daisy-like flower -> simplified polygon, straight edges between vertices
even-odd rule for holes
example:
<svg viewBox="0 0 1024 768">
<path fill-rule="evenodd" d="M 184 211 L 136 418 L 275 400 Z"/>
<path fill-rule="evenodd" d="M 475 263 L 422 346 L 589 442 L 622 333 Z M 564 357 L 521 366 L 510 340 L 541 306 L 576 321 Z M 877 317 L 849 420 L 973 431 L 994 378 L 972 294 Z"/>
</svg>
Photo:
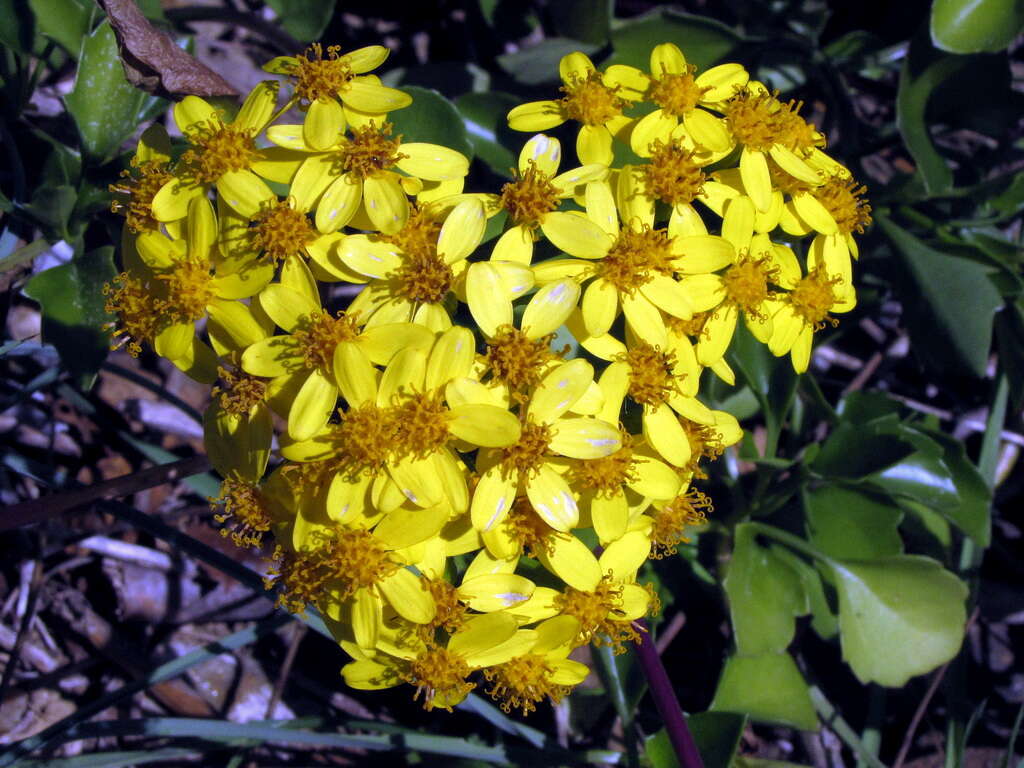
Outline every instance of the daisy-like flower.
<svg viewBox="0 0 1024 768">
<path fill-rule="evenodd" d="M 153 199 L 163 186 L 174 178 L 171 169 L 172 150 L 169 136 L 163 125 L 156 123 L 147 128 L 139 138 L 139 143 L 130 162 L 130 169 L 122 171 L 118 182 L 109 186 L 109 190 L 112 194 L 111 211 L 125 216 L 124 235 L 135 234 L 147 231 L 157 231 L 162 223 L 153 216 L 152 205 Z"/>
<path fill-rule="evenodd" d="M 356 689 L 371 690 L 393 687 L 404 682 L 416 687 L 416 700 L 422 696 L 424 709 L 442 708 L 451 711 L 476 685 L 467 679 L 475 671 L 503 664 L 532 650 L 538 639 L 536 631 L 519 629 L 516 620 L 505 613 L 489 613 L 471 618 L 443 644 L 424 641 L 420 635 L 396 622 L 383 631 L 375 655 L 370 656 L 352 642 L 341 641 L 342 647 L 355 659 L 342 669 L 342 675 L 348 685 Z"/>
<path fill-rule="evenodd" d="M 353 302 L 350 311 L 358 314 L 369 325 L 394 322 L 414 322 L 442 332 L 452 325 L 446 302 L 468 265 L 466 259 L 480 244 L 487 224 L 483 206 L 479 200 L 471 198 L 461 202 L 445 214 L 438 216 L 438 209 L 433 207 L 414 208 L 402 229 L 392 235 L 354 235 L 347 237 L 338 249 L 339 257 L 346 266 L 365 277 L 370 282 Z"/>
<path fill-rule="evenodd" d="M 515 107 L 507 116 L 509 126 L 514 130 L 530 132 L 548 130 L 570 120 L 582 123 L 576 141 L 577 158 L 584 164 L 594 163 L 609 165 L 613 162 L 613 137 L 632 122 L 622 112 L 630 104 L 619 86 L 597 70 L 587 55 L 577 51 L 566 55 L 560 60 L 559 71 L 563 84 L 561 88 L 563 99 L 532 102 Z"/>
<path fill-rule="evenodd" d="M 831 276 L 823 263 L 815 262 L 813 250 L 808 260 L 808 274 L 795 281 L 783 278 L 782 284 L 789 291 L 779 299 L 781 304 L 772 318 L 772 334 L 768 342 L 769 350 L 778 357 L 789 352 L 795 372 L 802 373 L 808 368 L 814 332 L 837 322 L 830 313 L 843 313 L 852 310 L 857 302 L 852 284 L 837 276 Z"/>
<path fill-rule="evenodd" d="M 558 470 L 560 457 L 591 459 L 609 455 L 621 447 L 619 432 L 612 424 L 590 417 L 565 416 L 588 391 L 593 378 L 593 367 L 581 358 L 556 365 L 541 379 L 528 403 L 522 406 L 522 429 L 518 441 L 499 450 L 481 451 L 477 465 L 482 474 L 473 495 L 471 513 L 474 528 L 484 533 L 503 523 L 522 487 L 538 515 L 549 525 L 559 531 L 568 531 L 579 523 L 579 511 L 576 499 L 568 483 Z"/>
<path fill-rule="evenodd" d="M 217 373 L 221 383 L 211 390 L 211 402 L 204 414 L 204 445 L 211 464 L 224 478 L 239 478 L 254 482 L 262 479 L 268 464 L 273 434 L 272 417 L 266 401 L 266 382 L 242 372 L 220 367 Z"/>
<path fill-rule="evenodd" d="M 707 515 L 713 512 L 713 504 L 707 495 L 693 488 L 688 486 L 671 499 L 654 502 L 648 514 L 650 527 L 646 529 L 652 545 L 650 557 L 659 560 L 677 553 L 679 543 L 690 543 L 689 533 L 694 529 L 706 525 Z"/>
<path fill-rule="evenodd" d="M 441 182 L 463 178 L 468 173 L 469 161 L 463 154 L 444 146 L 418 142 L 403 143 L 400 136 L 392 136 L 392 124 L 382 120 L 371 120 L 364 125 L 353 127 L 351 136 L 340 135 L 326 148 L 316 148 L 307 143 L 300 125 L 274 125 L 267 130 L 267 138 L 278 146 L 308 155 L 291 180 L 291 194 L 311 208 L 316 204 L 315 224 L 322 233 L 335 232 L 350 222 L 361 212 L 378 231 L 390 234 L 399 231 L 407 221 L 410 211 L 407 194 L 417 194 L 423 188 L 423 181 Z"/>
<path fill-rule="evenodd" d="M 519 708 L 524 716 L 536 710 L 536 704 L 548 697 L 555 706 L 588 676 L 590 670 L 586 665 L 568 658 L 580 629 L 578 620 L 571 616 L 561 615 L 544 621 L 535 628 L 537 639 L 531 650 L 504 663 L 485 669 L 483 673 L 490 686 L 487 694 L 500 703 L 501 709 L 507 713 Z"/>
<path fill-rule="evenodd" d="M 608 171 L 607 166 L 599 163 L 586 165 L 558 174 L 561 157 L 561 145 L 557 139 L 539 133 L 525 143 L 519 155 L 517 177 L 504 185 L 499 196 L 484 196 L 487 210 L 506 210 L 512 225 L 498 240 L 492 252 L 491 260 L 528 264 L 532 261 L 534 245 L 539 230 L 555 247 L 573 256 L 586 257 L 600 247 L 602 233 L 592 223 L 577 215 L 557 210 L 563 200 L 573 197 L 577 188 L 591 181 L 606 178 Z"/>
<path fill-rule="evenodd" d="M 697 145 L 712 153 L 727 153 L 732 147 L 733 141 L 728 128 L 722 119 L 708 110 L 722 111 L 720 105 L 748 83 L 749 75 L 741 64 L 729 63 L 714 67 L 695 77 L 696 67 L 687 63 L 682 51 L 673 43 L 663 43 L 653 49 L 650 56 L 650 75 L 625 65 L 614 65 L 608 68 L 605 78 L 621 86 L 631 100 L 643 99 L 657 105 L 656 109 L 636 121 L 630 133 L 630 144 L 635 153 L 645 156 L 651 144 L 658 140 L 666 141 L 680 124 Z"/>
<path fill-rule="evenodd" d="M 409 95 L 399 90 L 382 86 L 376 78 L 364 75 L 383 64 L 390 52 L 383 45 L 366 46 L 341 55 L 339 46 L 328 46 L 326 59 L 320 43 L 313 43 L 302 55 L 276 57 L 263 66 L 264 71 L 294 77 L 294 94 L 288 106 L 297 102 L 306 113 L 302 131 L 306 144 L 316 150 L 325 150 L 334 145 L 348 124 L 360 125 L 370 116 L 378 116 L 409 105 L 412 100 Z"/>
<path fill-rule="evenodd" d="M 278 82 L 265 81 L 252 90 L 232 122 L 226 122 L 213 106 L 201 98 L 189 95 L 173 107 L 174 122 L 190 144 L 190 149 L 183 154 L 174 171 L 175 177 L 164 184 L 153 198 L 152 211 L 155 219 L 162 222 L 174 221 L 185 217 L 191 199 L 204 194 L 212 185 L 216 185 L 218 196 L 244 216 L 252 216 L 266 204 L 276 202 L 276 197 L 259 175 L 274 178 L 278 171 L 256 145 L 255 139 L 263 130 L 273 115 L 278 89 Z"/>
</svg>

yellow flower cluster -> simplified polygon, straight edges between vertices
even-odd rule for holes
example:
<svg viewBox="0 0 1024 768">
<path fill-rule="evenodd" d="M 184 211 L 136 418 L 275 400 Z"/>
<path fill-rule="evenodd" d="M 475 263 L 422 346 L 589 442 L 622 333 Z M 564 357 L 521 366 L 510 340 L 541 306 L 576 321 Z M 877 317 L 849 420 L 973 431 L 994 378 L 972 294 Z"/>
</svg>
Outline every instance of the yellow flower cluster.
<svg viewBox="0 0 1024 768">
<path fill-rule="evenodd" d="M 386 48 L 372 46 L 343 54 L 335 47 L 272 60 L 265 69 L 287 77 L 289 96 L 282 104 L 277 80 L 258 84 L 230 122 L 200 97 L 185 97 L 172 114 L 189 147 L 175 160 L 164 129 L 149 128 L 116 192 L 115 210 L 124 212 L 123 273 L 106 289 L 116 340 L 137 355 L 145 343 L 213 391 L 204 426 L 208 456 L 224 478 L 216 518 L 239 547 L 277 542 L 268 581 L 289 611 L 317 607 L 352 660 L 341 672 L 349 686 L 368 689 L 411 683 L 427 708 L 450 708 L 466 697 L 477 671 L 503 706 L 528 712 L 546 697 L 557 701 L 588 675 L 569 652 L 591 641 L 621 649 L 639 637 L 636 622 L 657 608 L 653 592 L 636 581 L 645 560 L 671 555 L 712 506 L 690 483 L 742 433 L 735 417 L 705 406 L 697 396 L 703 368 L 733 383 L 725 355 L 740 315 L 755 337 L 805 370 L 813 332 L 854 306 L 850 260 L 870 209 L 849 172 L 822 151 L 823 135 L 734 63 L 697 74 L 673 44 L 653 50 L 649 72 L 618 65 L 601 72 L 580 52 L 561 60 L 562 99 L 521 104 L 508 115 L 511 128 L 533 133 L 577 121 L 579 165 L 564 170 L 560 141 L 539 132 L 523 144 L 514 178 L 495 194 L 465 191 L 469 159 L 445 146 L 403 141 L 387 118 L 411 99 L 369 73 L 386 60 Z M 639 162 L 615 166 L 617 141 Z M 803 258 L 793 249 L 798 237 L 815 233 Z M 293 107 L 305 114 L 301 125 L 281 122 Z M 553 258 L 533 259 L 539 244 Z"/>
</svg>

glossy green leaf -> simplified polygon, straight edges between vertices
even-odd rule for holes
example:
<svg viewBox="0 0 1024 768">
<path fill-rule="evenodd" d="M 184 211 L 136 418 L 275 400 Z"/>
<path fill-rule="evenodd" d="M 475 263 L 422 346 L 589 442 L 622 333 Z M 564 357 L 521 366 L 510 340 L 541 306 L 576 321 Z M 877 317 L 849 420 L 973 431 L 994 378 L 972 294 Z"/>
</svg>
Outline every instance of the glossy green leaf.
<svg viewBox="0 0 1024 768">
<path fill-rule="evenodd" d="M 807 684 L 791 656 L 786 653 L 772 653 L 756 656 L 734 655 L 727 660 L 710 708 L 714 711 L 730 712 L 748 715 L 755 720 L 789 726 L 804 730 L 817 730 L 818 723 Z"/>
<path fill-rule="evenodd" d="M 100 14 L 99 8 L 95 3 L 84 0 L 29 0 L 29 4 L 35 16 L 37 32 L 57 42 L 72 56 L 77 58 L 80 53 L 82 41 L 88 34 L 94 21 Z"/>
<path fill-rule="evenodd" d="M 966 620 L 965 602 L 967 586 L 933 559 L 917 556 L 900 556 L 870 561 L 834 561 L 830 563 L 840 601 L 839 625 L 843 656 L 861 682 L 873 682 L 892 687 L 902 687 L 911 677 L 928 672 L 952 659 L 961 646 Z"/>
<path fill-rule="evenodd" d="M 320 37 L 333 15 L 336 4 L 334 0 L 268 0 L 267 4 L 277 13 L 282 27 L 297 40 L 303 43 L 308 43 L 316 40 Z"/>
<path fill-rule="evenodd" d="M 990 347 L 995 313 L 1002 304 L 1002 299 L 983 266 L 975 262 L 944 253 L 929 246 L 886 217 L 881 216 L 876 220 L 882 231 L 892 242 L 907 268 L 910 282 L 908 289 L 920 297 L 915 312 L 908 313 L 907 318 L 914 350 L 934 367 L 948 376 L 951 364 L 964 375 L 980 377 L 984 374 Z"/>
<path fill-rule="evenodd" d="M 11 51 L 24 54 L 32 51 L 35 38 L 35 18 L 31 10 L 23 0 L 0 0 L 0 42 Z"/>
<path fill-rule="evenodd" d="M 747 719 L 744 715 L 725 712 L 703 712 L 687 716 L 686 721 L 705 768 L 728 768 L 732 765 Z M 646 754 L 653 768 L 678 768 L 680 764 L 668 736 L 667 731 L 663 728 L 648 739 L 645 746 Z"/>
<path fill-rule="evenodd" d="M 807 523 L 808 537 L 814 546 L 827 555 L 842 559 L 869 559 L 902 554 L 902 542 L 897 530 L 903 514 L 890 500 L 855 489 L 836 485 L 826 485 L 804 492 L 803 503 Z"/>
<path fill-rule="evenodd" d="M 111 319 L 104 309 L 103 285 L 115 276 L 112 247 L 106 246 L 89 252 L 62 265 L 48 269 L 35 275 L 26 285 L 25 293 L 42 305 L 42 337 L 57 348 L 63 364 L 76 379 L 82 389 L 90 388 L 109 350 L 109 336 L 103 326 Z"/>
<path fill-rule="evenodd" d="M 611 0 L 561 0 L 546 7 L 551 17 L 558 35 L 598 45 L 605 43 L 609 36 L 613 14 L 613 4 Z"/>
<path fill-rule="evenodd" d="M 928 430 L 927 435 L 940 444 L 943 450 L 942 462 L 950 473 L 957 492 L 957 500 L 950 504 L 937 507 L 937 511 L 968 535 L 982 548 L 988 547 L 991 539 L 991 523 L 990 514 L 992 494 L 982 475 L 968 457 L 963 442 L 938 431 Z"/>
<path fill-rule="evenodd" d="M 804 592 L 807 597 L 810 610 L 812 628 L 822 639 L 830 639 L 838 635 L 838 615 L 826 595 L 823 579 L 819 569 L 787 549 L 781 547 L 773 550 L 775 554 L 794 570 L 800 577 Z"/>
<path fill-rule="evenodd" d="M 43 231 L 49 241 L 71 240 L 69 225 L 78 197 L 77 189 L 72 186 L 62 184 L 55 186 L 44 185 L 36 189 L 31 203 L 23 206 L 23 210 L 33 218 Z"/>
<path fill-rule="evenodd" d="M 656 45 L 663 42 L 673 42 L 681 48 L 688 62 L 703 70 L 724 59 L 742 42 L 742 38 L 731 28 L 711 18 L 688 14 L 668 9 L 657 9 L 647 14 L 615 25 L 612 32 L 613 54 L 610 63 L 626 64 L 648 71 L 650 62 L 650 51 Z"/>
<path fill-rule="evenodd" d="M 409 86 L 402 89 L 412 97 L 413 101 L 411 105 L 388 114 L 388 119 L 394 126 L 394 135 L 401 135 L 403 143 L 424 142 L 439 144 L 460 152 L 471 160 L 473 156 L 473 148 L 468 138 L 466 129 L 462 117 L 453 103 L 436 91 L 415 86 Z"/>
<path fill-rule="evenodd" d="M 915 452 L 915 447 L 898 435 L 873 433 L 859 425 L 841 423 L 829 436 L 810 465 L 813 470 L 821 474 L 854 479 L 862 478 L 884 469 L 904 459 Z"/>
<path fill-rule="evenodd" d="M 599 46 L 563 37 L 549 37 L 537 44 L 516 52 L 498 56 L 497 61 L 500 67 L 518 83 L 525 85 L 557 84 L 559 80 L 559 62 L 563 56 L 578 50 L 589 55 L 596 52 Z M 554 88 L 547 98 L 556 99 L 561 95 Z"/>
<path fill-rule="evenodd" d="M 930 31 L 933 43 L 939 48 L 957 54 L 988 52 L 993 53 L 1005 49 L 1024 28 L 1024 4 L 1017 0 L 933 0 L 930 19 Z"/>
<path fill-rule="evenodd" d="M 723 583 L 728 598 L 736 646 L 739 654 L 754 655 L 783 651 L 793 639 L 795 628 L 794 616 L 806 614 L 809 607 L 798 575 L 770 549 L 759 544 L 755 530 L 746 523 L 736 527 L 735 544 L 727 575 Z"/>
<path fill-rule="evenodd" d="M 77 74 L 72 90 L 65 98 L 66 105 L 75 121 L 85 154 L 101 163 L 110 160 L 118 151 L 124 140 L 133 133 L 156 98 L 130 85 L 125 78 L 114 33 L 109 23 L 105 21 L 83 39 Z"/>
<path fill-rule="evenodd" d="M 456 106 L 462 117 L 468 138 L 477 157 L 484 161 L 493 172 L 508 179 L 517 162 L 518 148 L 523 144 L 524 134 L 508 129 L 506 117 L 509 111 L 522 100 L 510 94 L 496 92 L 467 93 L 456 99 Z"/>
</svg>

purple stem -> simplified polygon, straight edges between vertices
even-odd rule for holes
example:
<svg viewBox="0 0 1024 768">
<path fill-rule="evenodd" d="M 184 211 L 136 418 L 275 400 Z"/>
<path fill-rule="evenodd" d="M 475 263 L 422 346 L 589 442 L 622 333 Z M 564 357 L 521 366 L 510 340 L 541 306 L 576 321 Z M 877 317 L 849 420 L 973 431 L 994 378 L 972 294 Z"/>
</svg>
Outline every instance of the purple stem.
<svg viewBox="0 0 1024 768">
<path fill-rule="evenodd" d="M 686 722 L 679 702 L 650 632 L 646 621 L 641 619 L 634 622 L 642 637 L 636 644 L 638 659 L 648 682 L 649 690 L 664 724 L 668 736 L 682 768 L 704 768 L 700 755 Z"/>
</svg>

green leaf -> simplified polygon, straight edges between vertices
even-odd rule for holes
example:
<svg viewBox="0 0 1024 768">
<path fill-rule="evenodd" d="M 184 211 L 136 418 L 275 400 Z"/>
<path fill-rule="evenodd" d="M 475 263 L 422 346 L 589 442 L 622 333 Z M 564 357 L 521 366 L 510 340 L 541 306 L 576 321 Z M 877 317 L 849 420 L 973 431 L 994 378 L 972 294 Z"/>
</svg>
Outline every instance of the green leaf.
<svg viewBox="0 0 1024 768">
<path fill-rule="evenodd" d="M 934 430 L 927 430 L 926 434 L 941 445 L 943 449 L 943 463 L 950 473 L 957 493 L 957 500 L 951 504 L 937 507 L 937 511 L 968 535 L 982 548 L 989 547 L 991 536 L 991 526 L 990 511 L 992 499 L 992 493 L 984 478 L 968 457 L 963 443 L 948 435 Z"/>
<path fill-rule="evenodd" d="M 1002 299 L 988 275 L 988 270 L 976 262 L 950 255 L 930 247 L 885 216 L 878 216 L 877 221 L 883 233 L 890 239 L 906 265 L 910 281 L 909 294 L 918 296 L 917 310 L 906 315 L 914 350 L 935 368 L 947 376 L 951 373 L 948 366 L 955 366 L 963 374 L 979 377 L 984 375 L 990 348 L 995 311 L 1002 305 Z"/>
<path fill-rule="evenodd" d="M 25 0 L 0 0 L 0 43 L 15 52 L 25 54 L 32 52 L 35 38 L 35 17 Z"/>
<path fill-rule="evenodd" d="M 817 568 L 792 552 L 785 548 L 780 547 L 772 550 L 775 554 L 791 567 L 799 576 L 810 607 L 812 629 L 821 637 L 827 640 L 835 637 L 838 633 L 838 618 L 826 595 L 822 576 Z"/>
<path fill-rule="evenodd" d="M 861 682 L 874 682 L 891 687 L 901 687 L 913 676 L 926 673 L 952 659 L 961 646 L 966 620 L 965 599 L 967 595 L 967 586 L 933 559 L 917 556 L 899 556 L 871 561 L 831 561 L 829 565 L 834 575 L 840 606 L 839 625 L 843 656 Z"/>
<path fill-rule="evenodd" d="M 56 41 L 73 57 L 77 58 L 80 52 L 82 41 L 90 32 L 95 17 L 99 15 L 99 9 L 96 4 L 85 0 L 29 0 L 29 4 L 35 16 L 37 32 Z"/>
<path fill-rule="evenodd" d="M 759 721 L 789 726 L 809 731 L 818 729 L 818 723 L 807 684 L 791 656 L 786 653 L 772 653 L 756 656 L 734 655 L 727 660 L 710 709 L 715 711 L 745 714 Z"/>
<path fill-rule="evenodd" d="M 74 119 L 86 154 L 101 164 L 112 159 L 125 139 L 132 134 L 144 115 L 158 99 L 130 85 L 125 78 L 119 55 L 116 39 L 109 22 L 104 21 L 94 32 L 83 39 L 78 69 L 73 89 L 65 98 L 65 102 Z"/>
<path fill-rule="evenodd" d="M 703 712 L 687 716 L 686 721 L 702 759 L 705 768 L 730 768 L 741 737 L 747 721 L 746 716 L 725 712 Z M 646 754 L 653 768 L 679 768 L 680 764 L 668 736 L 667 731 L 663 728 L 648 739 L 645 746 Z"/>
<path fill-rule="evenodd" d="M 613 14 L 613 3 L 609 0 L 561 0 L 546 7 L 551 16 L 558 35 L 593 44 L 600 45 L 608 41 Z"/>
<path fill-rule="evenodd" d="M 527 48 L 513 53 L 503 54 L 497 57 L 497 64 L 518 83 L 532 86 L 559 82 L 559 63 L 562 57 L 575 51 L 580 51 L 588 55 L 593 54 L 598 50 L 598 46 L 567 38 L 551 37 Z M 552 92 L 551 98 L 556 98 L 558 93 Z"/>
<path fill-rule="evenodd" d="M 630 65 L 648 71 L 650 64 L 650 51 L 656 45 L 663 42 L 674 42 L 683 52 L 688 62 L 703 70 L 727 57 L 743 40 L 733 29 L 711 18 L 683 13 L 669 9 L 657 9 L 645 15 L 616 25 L 612 32 L 613 55 L 609 63 Z"/>
<path fill-rule="evenodd" d="M 803 504 L 807 522 L 808 536 L 814 546 L 827 555 L 841 559 L 871 559 L 902 554 L 902 542 L 897 529 L 903 515 L 891 502 L 855 489 L 832 484 L 804 492 Z"/>
<path fill-rule="evenodd" d="M 469 140 L 463 120 L 454 104 L 437 91 L 416 86 L 410 86 L 402 89 L 414 98 L 411 105 L 388 114 L 388 119 L 394 126 L 394 134 L 402 136 L 403 142 L 425 142 L 443 145 L 462 153 L 471 160 L 473 156 L 473 147 Z"/>
<path fill-rule="evenodd" d="M 799 380 L 788 360 L 771 355 L 766 345 L 758 342 L 743 323 L 738 323 L 729 351 L 729 360 L 760 403 L 764 412 L 767 432 L 766 445 L 766 456 L 772 457 L 786 417 L 791 407 Z"/>
<path fill-rule="evenodd" d="M 755 530 L 747 524 L 741 524 L 736 528 L 734 549 L 728 571 L 723 583 L 728 598 L 737 651 L 745 656 L 783 651 L 793 639 L 795 628 L 794 617 L 808 612 L 809 607 L 798 575 L 771 550 L 758 544 Z"/>
<path fill-rule="evenodd" d="M 830 435 L 810 464 L 812 470 L 823 475 L 856 479 L 862 478 L 884 469 L 906 458 L 915 452 L 915 446 L 900 437 L 892 434 L 880 434 L 867 430 L 861 425 L 841 423 Z"/>
<path fill-rule="evenodd" d="M 113 263 L 113 247 L 105 246 L 73 259 L 67 263 L 36 274 L 26 285 L 25 293 L 42 305 L 42 338 L 57 348 L 63 364 L 76 380 L 80 388 L 89 390 L 109 350 L 109 336 L 103 327 L 110 319 L 104 308 L 103 285 L 113 279 L 116 272 Z"/>
<path fill-rule="evenodd" d="M 994 53 L 1005 49 L 1024 28 L 1024 4 L 1017 0 L 933 0 L 930 19 L 930 31 L 932 40 L 936 47 L 954 53 Z"/>
<path fill-rule="evenodd" d="M 511 171 L 517 165 L 518 149 L 524 142 L 524 134 L 508 129 L 506 117 L 509 111 L 520 103 L 520 99 L 510 94 L 495 92 L 469 93 L 460 96 L 455 102 L 463 120 L 468 138 L 473 148 L 475 156 L 483 160 L 494 173 L 506 178 L 511 178 Z"/>
<path fill-rule="evenodd" d="M 333 16 L 336 4 L 335 0 L 268 0 L 268 4 L 277 13 L 281 24 L 285 31 L 302 43 L 309 43 L 319 38 Z"/>
<path fill-rule="evenodd" d="M 941 457 L 923 451 L 919 451 L 883 470 L 864 479 L 877 488 L 897 496 L 907 496 L 938 510 L 948 510 L 956 508 L 961 502 L 951 471 Z"/>
</svg>

